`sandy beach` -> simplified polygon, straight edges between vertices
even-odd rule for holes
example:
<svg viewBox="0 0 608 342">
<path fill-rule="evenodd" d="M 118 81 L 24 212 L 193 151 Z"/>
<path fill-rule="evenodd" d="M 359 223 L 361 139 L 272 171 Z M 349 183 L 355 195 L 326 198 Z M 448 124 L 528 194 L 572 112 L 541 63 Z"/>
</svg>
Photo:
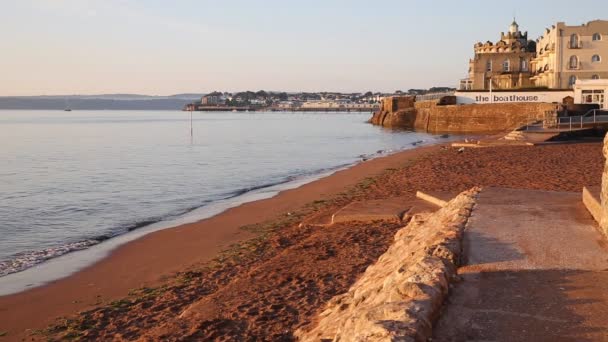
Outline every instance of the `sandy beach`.
<svg viewBox="0 0 608 342">
<path fill-rule="evenodd" d="M 231 209 L 205 220 L 153 233 L 118 248 L 107 258 L 69 277 L 44 286 L 13 295 L 0 297 L 0 331 L 6 331 L 9 337 L 22 336 L 23 331 L 41 329 L 54 322 L 56 318 L 93 307 L 98 303 L 107 302 L 123 297 L 131 290 L 160 284 L 165 279 L 190 266 L 205 263 L 232 244 L 256 235 L 240 228 L 246 226 L 278 218 L 309 203 L 332 197 L 367 177 L 376 175 L 388 168 L 394 168 L 429 151 L 436 151 L 440 146 L 429 146 L 405 151 L 389 156 L 376 158 L 295 189 L 285 191 L 272 198 L 248 203 Z"/>
<path fill-rule="evenodd" d="M 38 339 L 77 337 L 88 339 L 135 339 L 141 337 L 171 339 L 193 338 L 197 339 L 232 338 L 244 339 L 291 340 L 295 329 L 307 324 L 320 307 L 333 296 L 346 291 L 369 264 L 385 251 L 399 225 L 392 223 L 357 224 L 347 223 L 333 226 L 329 229 L 299 224 L 308 217 L 328 213 L 355 200 L 395 197 L 414 198 L 416 190 L 458 192 L 477 185 L 529 189 L 580 191 L 584 185 L 600 184 L 603 161 L 600 142 L 575 144 L 467 149 L 463 152 L 442 145 L 419 148 L 368 161 L 295 189 L 282 192 L 275 197 L 245 204 L 203 221 L 153 233 L 119 248 L 106 259 L 65 279 L 21 293 L 0 298 L 0 331 L 6 332 L 5 340 L 18 340 L 26 336 Z M 177 320 L 177 316 L 194 301 L 205 303 L 209 313 L 204 321 Z M 44 332 L 35 331 L 55 326 Z"/>
</svg>

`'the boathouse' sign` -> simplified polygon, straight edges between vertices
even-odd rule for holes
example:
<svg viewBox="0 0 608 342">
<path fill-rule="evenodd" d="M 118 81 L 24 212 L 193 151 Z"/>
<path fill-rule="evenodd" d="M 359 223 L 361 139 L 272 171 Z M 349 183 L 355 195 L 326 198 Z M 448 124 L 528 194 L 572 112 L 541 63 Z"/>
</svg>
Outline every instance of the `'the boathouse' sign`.
<svg viewBox="0 0 608 342">
<path fill-rule="evenodd" d="M 470 104 L 475 103 L 479 104 L 496 103 L 536 102 L 551 103 L 562 103 L 564 98 L 569 97 L 567 96 L 573 97 L 574 93 L 573 91 L 550 91 L 528 92 L 491 92 L 493 93 L 487 92 L 456 92 L 457 99 L 457 103 L 462 104 Z"/>
</svg>

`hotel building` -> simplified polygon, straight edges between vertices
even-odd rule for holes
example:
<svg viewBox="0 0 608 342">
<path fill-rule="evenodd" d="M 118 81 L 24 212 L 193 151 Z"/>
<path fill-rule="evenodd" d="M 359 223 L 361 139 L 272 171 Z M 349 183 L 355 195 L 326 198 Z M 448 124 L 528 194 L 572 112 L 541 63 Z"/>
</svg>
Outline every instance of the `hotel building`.
<svg viewBox="0 0 608 342">
<path fill-rule="evenodd" d="M 608 20 L 595 20 L 579 26 L 571 26 L 559 22 L 546 29 L 543 36 L 534 41 L 527 41 L 527 33 L 520 33 L 518 24 L 514 21 L 511 25 L 507 34 L 502 33 L 500 41 L 495 44 L 488 42 L 474 44 L 475 57 L 469 61 L 469 78 L 460 81 L 460 95 L 465 102 L 484 103 L 481 99 L 491 99 L 485 102 L 518 102 L 504 99 L 520 99 L 525 94 L 530 95 L 533 91 L 535 96 L 527 97 L 538 99 L 533 102 L 563 102 L 568 98 L 573 99 L 575 104 L 596 104 L 604 109 L 608 109 L 608 102 L 604 99 L 608 92 Z M 506 96 L 491 97 L 483 94 L 492 90 L 511 93 Z"/>
<path fill-rule="evenodd" d="M 577 80 L 589 80 L 608 79 L 608 29 L 608 21 L 600 20 L 595 20 L 579 26 L 569 26 L 562 22 L 558 22 L 550 28 L 546 29 L 545 34 L 537 40 L 537 53 L 531 64 L 533 71 L 531 79 L 535 87 L 554 89 L 572 89 Z"/>
<path fill-rule="evenodd" d="M 517 22 L 513 21 L 507 33 L 502 32 L 500 40 L 495 44 L 489 41 L 485 43 L 478 42 L 474 47 L 474 58 L 469 61 L 469 78 L 460 81 L 460 90 L 467 90 L 514 89 L 529 88 L 533 86 L 530 80 L 531 73 L 530 64 L 531 60 L 535 57 L 536 45 L 534 41 L 527 40 L 527 32 L 522 33 L 519 29 Z"/>
</svg>

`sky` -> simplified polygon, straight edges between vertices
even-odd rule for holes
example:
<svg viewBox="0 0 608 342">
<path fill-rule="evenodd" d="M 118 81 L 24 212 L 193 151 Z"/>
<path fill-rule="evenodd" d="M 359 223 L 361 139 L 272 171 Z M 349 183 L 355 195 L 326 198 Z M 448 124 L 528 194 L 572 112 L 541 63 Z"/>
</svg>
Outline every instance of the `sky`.
<svg viewBox="0 0 608 342">
<path fill-rule="evenodd" d="M 251 90 L 288 91 L 336 91 L 351 92 L 403 90 L 436 86 L 455 86 L 465 77 L 475 41 L 499 40 L 499 32 L 506 31 L 515 15 L 522 31 L 528 31 L 531 39 L 539 38 L 545 28 L 559 21 L 575 26 L 596 19 L 608 19 L 608 1 L 600 0 L 561 0 L 460 1 L 446 0 L 306 0 L 144 0 L 0 0 L 0 96 L 130 93 L 157 95 Z"/>
</svg>

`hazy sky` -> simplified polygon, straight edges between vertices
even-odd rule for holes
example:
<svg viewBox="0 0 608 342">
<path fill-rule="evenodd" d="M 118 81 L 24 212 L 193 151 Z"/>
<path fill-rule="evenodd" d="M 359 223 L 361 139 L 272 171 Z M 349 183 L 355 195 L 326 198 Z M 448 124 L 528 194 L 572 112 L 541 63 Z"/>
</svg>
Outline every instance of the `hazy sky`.
<svg viewBox="0 0 608 342">
<path fill-rule="evenodd" d="M 544 28 L 558 21 L 579 24 L 595 19 L 608 19 L 608 1 L 602 0 L 536 0 L 482 1 L 420 0 L 402 1 L 314 0 L 301 1 L 283 0 L 165 0 L 0 0 L 0 96 L 13 95 L 132 93 L 163 95 L 187 92 L 232 91 L 251 89 L 301 91 L 382 91 L 437 86 L 455 86 L 458 79 L 465 77 L 475 41 L 498 40 L 500 31 L 507 31 L 515 13 L 522 30 L 528 30 L 531 38 L 536 39 Z"/>
</svg>

